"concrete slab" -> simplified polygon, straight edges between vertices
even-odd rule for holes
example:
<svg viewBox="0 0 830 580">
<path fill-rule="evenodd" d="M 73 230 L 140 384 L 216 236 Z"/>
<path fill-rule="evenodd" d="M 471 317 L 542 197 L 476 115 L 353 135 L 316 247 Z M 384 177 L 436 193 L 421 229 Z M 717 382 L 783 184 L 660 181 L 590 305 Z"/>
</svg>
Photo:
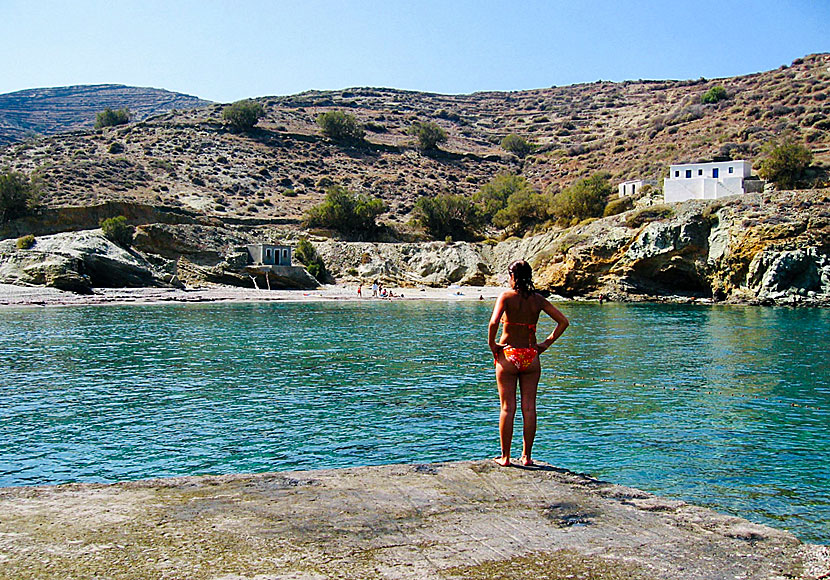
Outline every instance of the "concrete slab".
<svg viewBox="0 0 830 580">
<path fill-rule="evenodd" d="M 821 578 L 830 573 L 828 547 L 803 544 L 791 534 L 705 509 L 544 465 L 532 469 L 499 467 L 488 461 L 418 465 L 397 465 L 337 470 L 175 478 L 104 485 L 88 484 L 0 489 L 0 577 L 13 579 L 49 578 L 273 580 L 316 580 L 328 578 L 465 579 L 506 578 L 561 579 L 738 579 Z"/>
</svg>

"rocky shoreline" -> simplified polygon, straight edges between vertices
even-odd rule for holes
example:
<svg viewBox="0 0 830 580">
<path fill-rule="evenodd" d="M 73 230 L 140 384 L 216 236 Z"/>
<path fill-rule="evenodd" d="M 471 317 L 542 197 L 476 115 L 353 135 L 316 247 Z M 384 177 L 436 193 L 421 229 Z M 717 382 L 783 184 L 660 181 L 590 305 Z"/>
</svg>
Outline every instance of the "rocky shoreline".
<svg viewBox="0 0 830 580">
<path fill-rule="evenodd" d="M 387 287 L 445 289 L 454 285 L 476 287 L 505 286 L 507 266 L 515 259 L 525 259 L 532 264 L 538 289 L 563 298 L 627 301 L 689 302 L 826 307 L 830 305 L 830 196 L 823 190 L 792 192 L 770 192 L 641 208 L 567 228 L 553 227 L 538 234 L 484 242 L 348 242 L 318 236 L 310 239 L 335 284 L 355 286 L 378 280 Z M 137 226 L 133 245 L 126 249 L 105 238 L 99 230 L 70 231 L 34 237 L 30 247 L 19 247 L 15 239 L 0 240 L 0 284 L 36 285 L 98 295 L 111 292 L 103 288 L 171 288 L 200 292 L 221 287 L 299 289 L 311 291 L 318 284 L 301 266 L 292 280 L 250 270 L 244 244 L 255 243 L 296 243 L 301 233 L 272 226 L 231 226 L 219 223 L 147 223 Z"/>
</svg>

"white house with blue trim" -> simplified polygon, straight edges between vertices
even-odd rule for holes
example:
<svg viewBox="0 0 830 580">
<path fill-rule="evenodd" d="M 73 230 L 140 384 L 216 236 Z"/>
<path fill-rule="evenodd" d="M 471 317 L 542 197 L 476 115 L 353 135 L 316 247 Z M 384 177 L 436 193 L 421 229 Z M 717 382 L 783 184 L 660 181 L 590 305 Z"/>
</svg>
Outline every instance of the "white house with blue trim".
<svg viewBox="0 0 830 580">
<path fill-rule="evenodd" d="M 764 186 L 762 181 L 753 178 L 750 183 L 746 182 L 751 176 L 751 163 L 743 160 L 726 161 L 671 165 L 669 177 L 664 180 L 663 189 L 664 198 L 666 203 L 686 201 L 692 199 L 715 199 L 735 195 L 742 195 L 748 191 L 759 191 Z"/>
</svg>

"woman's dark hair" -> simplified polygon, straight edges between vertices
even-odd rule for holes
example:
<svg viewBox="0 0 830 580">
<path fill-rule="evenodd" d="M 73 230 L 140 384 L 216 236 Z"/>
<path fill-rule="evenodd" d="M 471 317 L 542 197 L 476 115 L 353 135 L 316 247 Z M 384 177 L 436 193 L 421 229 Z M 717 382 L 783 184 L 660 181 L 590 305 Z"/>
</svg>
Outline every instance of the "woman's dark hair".
<svg viewBox="0 0 830 580">
<path fill-rule="evenodd" d="M 522 296 L 527 297 L 536 291 L 532 279 L 532 268 L 526 261 L 518 260 L 510 264 L 508 271 L 513 277 L 516 289 Z"/>
</svg>

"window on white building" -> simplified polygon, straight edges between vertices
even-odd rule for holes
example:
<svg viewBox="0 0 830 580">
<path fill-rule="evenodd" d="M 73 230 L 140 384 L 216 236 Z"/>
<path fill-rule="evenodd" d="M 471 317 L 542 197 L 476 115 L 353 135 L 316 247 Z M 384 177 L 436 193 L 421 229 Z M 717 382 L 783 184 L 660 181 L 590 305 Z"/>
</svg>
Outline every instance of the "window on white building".
<svg viewBox="0 0 830 580">
<path fill-rule="evenodd" d="M 703 169 L 698 169 L 698 176 L 702 176 L 703 174 Z"/>
<path fill-rule="evenodd" d="M 730 166 L 728 169 L 728 173 L 733 173 L 733 167 Z"/>
<path fill-rule="evenodd" d="M 680 172 L 679 171 L 675 171 L 675 176 L 676 178 L 679 177 Z"/>
<path fill-rule="evenodd" d="M 686 178 L 691 178 L 692 176 L 692 170 L 686 170 L 685 175 Z"/>
<path fill-rule="evenodd" d="M 718 178 L 719 176 L 719 169 L 717 168 L 713 168 L 712 173 L 712 177 L 714 178 Z"/>
</svg>

